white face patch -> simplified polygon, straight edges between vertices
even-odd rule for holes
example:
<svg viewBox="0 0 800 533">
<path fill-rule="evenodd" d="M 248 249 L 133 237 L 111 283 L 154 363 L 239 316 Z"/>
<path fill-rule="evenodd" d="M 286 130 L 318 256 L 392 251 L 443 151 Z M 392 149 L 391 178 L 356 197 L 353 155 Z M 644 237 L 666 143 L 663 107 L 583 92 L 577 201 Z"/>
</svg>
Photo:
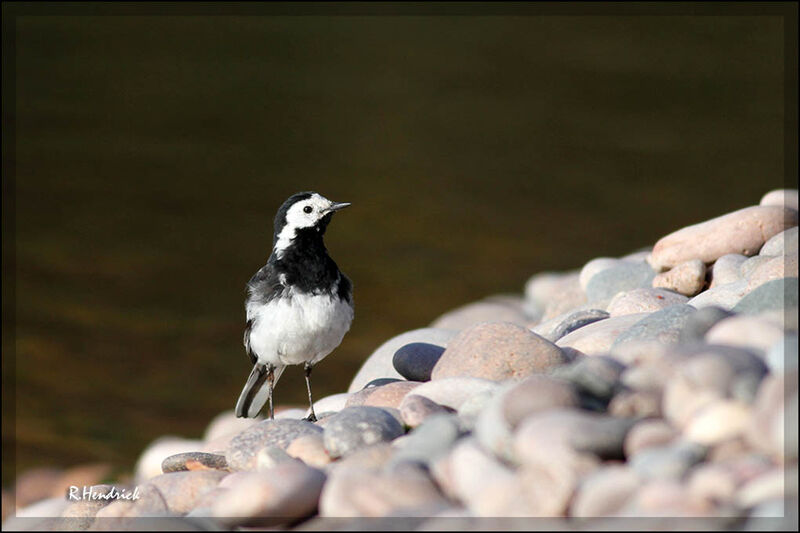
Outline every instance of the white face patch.
<svg viewBox="0 0 800 533">
<path fill-rule="evenodd" d="M 316 193 L 307 199 L 297 202 L 288 209 L 286 216 L 286 223 L 279 234 L 274 248 L 278 258 L 280 258 L 283 252 L 290 244 L 296 235 L 296 230 L 304 228 L 313 227 L 316 223 L 328 213 L 330 208 L 335 203 Z"/>
</svg>

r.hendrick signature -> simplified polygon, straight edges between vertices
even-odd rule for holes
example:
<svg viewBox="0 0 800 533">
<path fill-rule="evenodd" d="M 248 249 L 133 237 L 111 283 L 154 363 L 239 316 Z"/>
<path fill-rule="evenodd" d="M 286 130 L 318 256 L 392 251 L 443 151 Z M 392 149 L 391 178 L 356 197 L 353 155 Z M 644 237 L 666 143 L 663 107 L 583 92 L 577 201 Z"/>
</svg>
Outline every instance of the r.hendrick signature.
<svg viewBox="0 0 800 533">
<path fill-rule="evenodd" d="M 138 485 L 131 491 L 127 489 L 119 489 L 113 486 L 107 491 L 96 490 L 94 486 L 83 486 L 82 488 L 77 486 L 69 486 L 68 498 L 70 501 L 91 500 L 129 500 L 134 501 L 140 498 Z"/>
</svg>

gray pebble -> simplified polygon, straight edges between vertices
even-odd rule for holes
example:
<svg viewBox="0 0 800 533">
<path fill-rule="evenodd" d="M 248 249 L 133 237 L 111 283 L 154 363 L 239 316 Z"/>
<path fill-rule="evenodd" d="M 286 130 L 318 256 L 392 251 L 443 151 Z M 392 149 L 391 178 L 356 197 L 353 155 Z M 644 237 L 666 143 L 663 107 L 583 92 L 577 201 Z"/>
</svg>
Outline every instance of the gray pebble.
<svg viewBox="0 0 800 533">
<path fill-rule="evenodd" d="M 232 439 L 226 451 L 226 458 L 231 470 L 254 470 L 257 466 L 257 454 L 263 448 L 271 445 L 285 450 L 292 441 L 303 435 L 320 433 L 323 429 L 305 420 L 287 419 L 266 420 L 252 426 L 239 434 Z"/>
<path fill-rule="evenodd" d="M 393 357 L 392 364 L 399 374 L 411 381 L 425 382 L 430 380 L 433 368 L 445 350 L 443 347 L 428 343 L 416 342 L 404 345 L 396 351 Z"/>
<path fill-rule="evenodd" d="M 364 389 L 375 387 L 379 387 L 391 383 L 403 381 L 403 380 L 395 378 L 377 378 L 365 384 Z"/>
<path fill-rule="evenodd" d="M 391 414 L 383 409 L 370 406 L 356 406 L 349 407 L 330 417 L 330 420 L 326 423 L 323 435 L 324 446 L 332 458 L 340 457 L 363 447 L 382 442 L 390 441 L 405 433 L 401 423 Z"/>
<path fill-rule="evenodd" d="M 615 395 L 620 386 L 619 379 L 626 366 L 609 357 L 602 356 L 582 357 L 569 365 L 562 366 L 553 370 L 550 375 L 568 382 L 575 386 L 579 393 L 583 395 L 590 395 L 606 403 Z"/>
<path fill-rule="evenodd" d="M 639 288 L 646 288 L 651 287 L 652 281 L 656 274 L 648 263 L 623 263 L 597 273 L 589 281 L 586 287 L 587 301 L 592 302 L 607 302 L 619 292 Z"/>
<path fill-rule="evenodd" d="M 733 313 L 723 308 L 716 306 L 701 307 L 696 313 L 691 314 L 680 334 L 680 342 L 687 343 L 702 342 L 707 332 L 718 322 L 733 315 Z"/>
<path fill-rule="evenodd" d="M 455 414 L 435 414 L 430 416 L 420 425 L 408 434 L 406 444 L 393 455 L 389 463 L 390 468 L 401 462 L 415 462 L 426 465 L 446 454 L 461 435 L 458 418 Z"/>
<path fill-rule="evenodd" d="M 665 344 L 677 343 L 681 332 L 692 315 L 696 313 L 696 309 L 690 305 L 684 304 L 677 304 L 652 313 L 641 320 L 619 335 L 612 346 L 612 350 L 617 347 L 632 341 L 653 341 Z"/>
<path fill-rule="evenodd" d="M 573 331 L 591 323 L 608 318 L 610 316 L 608 312 L 600 309 L 588 309 L 575 312 L 571 314 L 554 328 L 549 334 L 544 336 L 553 343 Z"/>
<path fill-rule="evenodd" d="M 798 335 L 795 333 L 786 336 L 771 347 L 766 356 L 766 362 L 772 372 L 777 373 L 782 373 L 788 370 L 792 370 L 796 371 L 798 367 Z"/>
<path fill-rule="evenodd" d="M 693 466 L 703 461 L 707 452 L 707 448 L 698 444 L 683 442 L 661 447 L 646 448 L 628 459 L 628 464 L 640 475 L 647 478 L 663 478 L 677 480 L 681 479 Z"/>
<path fill-rule="evenodd" d="M 758 253 L 763 256 L 773 256 L 798 254 L 798 225 L 780 233 L 769 239 Z"/>
<path fill-rule="evenodd" d="M 733 309 L 734 312 L 739 312 L 749 314 L 756 314 L 764 311 L 777 310 L 781 310 L 798 307 L 798 278 L 790 278 L 774 279 L 759 286 L 740 300 Z"/>
</svg>

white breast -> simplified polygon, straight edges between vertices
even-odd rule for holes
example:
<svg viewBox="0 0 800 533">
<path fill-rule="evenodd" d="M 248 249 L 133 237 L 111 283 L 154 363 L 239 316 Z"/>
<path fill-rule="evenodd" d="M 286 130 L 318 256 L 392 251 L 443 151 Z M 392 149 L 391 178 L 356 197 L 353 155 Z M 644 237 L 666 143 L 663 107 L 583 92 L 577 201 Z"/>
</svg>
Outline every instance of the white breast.
<svg viewBox="0 0 800 533">
<path fill-rule="evenodd" d="M 277 298 L 262 306 L 249 305 L 247 311 L 248 318 L 254 320 L 250 335 L 250 345 L 260 362 L 276 365 L 301 364 L 307 361 L 315 364 L 333 351 L 341 342 L 342 338 L 349 329 L 353 318 L 353 307 L 335 296 L 306 294 L 292 291 L 288 296 Z"/>
</svg>

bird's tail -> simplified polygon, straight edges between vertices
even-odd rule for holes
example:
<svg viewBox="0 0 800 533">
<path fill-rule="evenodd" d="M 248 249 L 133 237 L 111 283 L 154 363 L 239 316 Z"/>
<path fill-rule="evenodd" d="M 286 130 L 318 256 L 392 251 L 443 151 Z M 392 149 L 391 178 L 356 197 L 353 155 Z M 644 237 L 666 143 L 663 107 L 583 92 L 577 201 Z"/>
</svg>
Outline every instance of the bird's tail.
<svg viewBox="0 0 800 533">
<path fill-rule="evenodd" d="M 269 396 L 268 372 L 267 365 L 257 362 L 254 366 L 236 404 L 235 413 L 237 417 L 248 418 L 252 418 L 256 417 L 266 402 Z M 276 366 L 274 371 L 273 389 L 285 367 L 285 366 Z"/>
</svg>

